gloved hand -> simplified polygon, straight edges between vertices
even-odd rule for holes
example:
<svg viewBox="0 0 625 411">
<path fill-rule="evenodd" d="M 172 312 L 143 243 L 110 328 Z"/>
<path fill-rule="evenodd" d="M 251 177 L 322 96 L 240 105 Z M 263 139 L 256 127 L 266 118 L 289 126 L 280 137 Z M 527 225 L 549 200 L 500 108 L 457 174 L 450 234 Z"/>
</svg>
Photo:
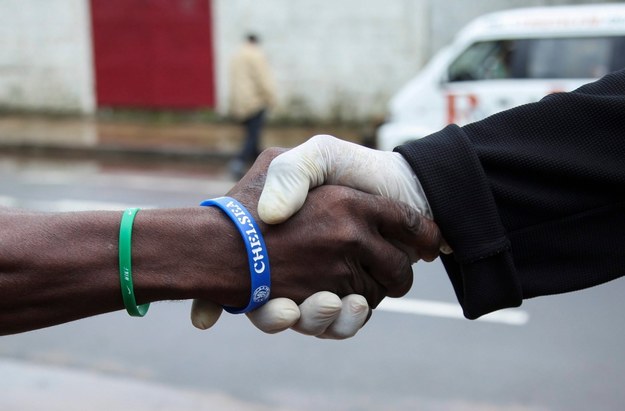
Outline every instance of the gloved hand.
<svg viewBox="0 0 625 411">
<path fill-rule="evenodd" d="M 362 327 L 369 316 L 370 311 L 366 299 L 359 295 L 349 295 L 341 299 L 335 294 L 328 292 L 319 292 L 309 297 L 298 307 L 292 300 L 285 298 L 270 299 L 266 304 L 254 311 L 246 314 L 252 323 L 262 331 L 272 334 L 291 328 L 303 334 L 315 336 L 320 338 L 343 339 L 351 337 Z M 209 301 L 203 300 L 194 300 L 191 313 L 191 319 L 194 326 L 200 329 L 208 329 L 216 323 L 222 311 L 222 307 Z"/>
<path fill-rule="evenodd" d="M 400 153 L 374 150 L 327 135 L 317 135 L 301 145 L 278 156 L 270 164 L 265 185 L 258 204 L 258 214 L 265 223 L 274 224 L 283 222 L 300 209 L 305 200 L 310 189 L 325 184 L 346 186 L 370 193 L 401 201 L 413 206 L 423 215 L 431 219 L 432 214 L 420 184 L 414 172 Z"/>
<path fill-rule="evenodd" d="M 412 205 L 425 215 L 431 218 L 429 207 L 414 173 L 400 154 L 372 150 L 328 136 L 316 136 L 306 143 L 275 158 L 269 166 L 267 180 L 258 207 L 259 215 L 265 222 L 272 223 L 282 222 L 296 212 L 303 204 L 310 188 L 326 183 L 347 186 L 405 202 Z M 302 333 L 323 338 L 343 339 L 355 335 L 368 319 L 370 311 L 365 298 L 357 295 L 350 295 L 341 299 L 330 292 L 320 292 L 306 299 L 299 307 L 292 301 L 284 298 L 274 299 L 247 316 L 260 329 L 271 334 L 290 328 Z M 195 301 L 191 314 L 193 324 L 200 329 L 207 329 L 216 322 L 221 312 L 221 307 L 206 301 Z"/>
<path fill-rule="evenodd" d="M 258 214 L 265 223 L 274 224 L 283 222 L 299 210 L 306 199 L 309 190 L 323 184 L 342 185 L 401 201 L 410 204 L 426 217 L 432 218 L 432 213 L 420 183 L 412 169 L 402 155 L 398 153 L 374 150 L 327 135 L 318 135 L 299 146 L 276 157 L 270 164 L 265 185 L 258 204 Z M 366 300 L 362 297 L 363 306 L 353 306 L 343 301 L 343 309 L 329 328 L 330 332 L 321 335 L 328 338 L 346 338 L 356 334 L 368 317 L 356 314 L 370 311 L 366 305 Z M 299 308 L 302 312 L 299 324 L 313 324 L 318 316 L 313 314 L 329 308 L 316 305 L 321 302 L 311 297 Z M 279 316 L 280 307 L 267 305 L 251 314 L 258 317 L 274 318 Z M 271 321 L 255 324 L 261 329 L 268 329 Z M 440 250 L 446 254 L 452 251 L 444 242 Z M 332 333 L 336 329 L 340 329 L 342 333 Z M 301 332 L 300 325 L 293 329 Z"/>
</svg>

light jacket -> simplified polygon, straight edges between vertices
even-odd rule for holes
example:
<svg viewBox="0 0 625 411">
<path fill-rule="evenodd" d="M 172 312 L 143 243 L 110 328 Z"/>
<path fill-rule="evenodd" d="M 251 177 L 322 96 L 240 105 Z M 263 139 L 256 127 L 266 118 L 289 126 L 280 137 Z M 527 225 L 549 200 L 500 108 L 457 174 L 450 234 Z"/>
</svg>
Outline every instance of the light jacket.
<svg viewBox="0 0 625 411">
<path fill-rule="evenodd" d="M 275 105 L 275 96 L 274 83 L 270 72 L 268 63 L 263 52 L 257 45 L 246 43 L 240 49 L 233 57 L 230 66 L 230 83 L 229 112 L 231 116 L 238 120 L 242 121 L 254 115 L 264 109 L 269 109 Z"/>
</svg>

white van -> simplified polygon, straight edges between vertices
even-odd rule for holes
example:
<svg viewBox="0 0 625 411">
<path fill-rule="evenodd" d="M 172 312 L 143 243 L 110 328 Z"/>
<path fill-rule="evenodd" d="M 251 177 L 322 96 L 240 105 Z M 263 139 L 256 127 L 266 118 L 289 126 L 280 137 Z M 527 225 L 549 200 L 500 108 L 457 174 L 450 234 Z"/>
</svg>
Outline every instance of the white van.
<svg viewBox="0 0 625 411">
<path fill-rule="evenodd" d="M 536 101 L 549 93 L 572 90 L 605 74 L 625 67 L 625 4 L 608 4 L 518 9 L 488 14 L 473 21 L 457 34 L 453 43 L 436 54 L 417 76 L 402 88 L 389 102 L 389 117 L 377 131 L 376 144 L 378 149 L 389 150 L 408 141 L 420 138 L 439 130 L 449 123 L 463 125 L 515 106 Z"/>
</svg>

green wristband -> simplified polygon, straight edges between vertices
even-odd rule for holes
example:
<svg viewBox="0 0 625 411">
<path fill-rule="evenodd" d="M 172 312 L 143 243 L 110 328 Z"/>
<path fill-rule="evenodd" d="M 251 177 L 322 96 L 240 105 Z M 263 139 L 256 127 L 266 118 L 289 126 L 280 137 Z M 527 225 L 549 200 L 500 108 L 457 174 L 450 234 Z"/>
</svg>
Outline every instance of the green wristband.
<svg viewBox="0 0 625 411">
<path fill-rule="evenodd" d="M 124 211 L 120 224 L 119 241 L 119 267 L 121 288 L 124 305 L 129 315 L 137 317 L 143 317 L 148 311 L 150 304 L 148 303 L 138 306 L 136 303 L 132 278 L 131 253 L 131 246 L 132 228 L 135 216 L 140 209 L 138 208 L 129 208 Z"/>
</svg>

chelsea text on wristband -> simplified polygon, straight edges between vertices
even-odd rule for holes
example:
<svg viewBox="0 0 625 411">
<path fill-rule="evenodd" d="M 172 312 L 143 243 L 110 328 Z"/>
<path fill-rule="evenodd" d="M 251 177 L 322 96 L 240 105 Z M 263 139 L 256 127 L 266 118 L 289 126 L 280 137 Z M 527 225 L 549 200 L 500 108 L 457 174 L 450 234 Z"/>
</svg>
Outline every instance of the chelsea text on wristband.
<svg viewBox="0 0 625 411">
<path fill-rule="evenodd" d="M 251 284 L 251 290 L 249 304 L 244 308 L 224 307 L 225 310 L 231 313 L 243 313 L 251 311 L 261 306 L 269 299 L 271 283 L 270 278 L 270 266 L 266 246 L 259 227 L 252 216 L 245 207 L 236 200 L 229 197 L 221 197 L 213 199 L 205 200 L 199 205 L 204 206 L 215 206 L 221 209 L 234 223 L 242 237 L 247 251 L 248 256 Z"/>
</svg>

